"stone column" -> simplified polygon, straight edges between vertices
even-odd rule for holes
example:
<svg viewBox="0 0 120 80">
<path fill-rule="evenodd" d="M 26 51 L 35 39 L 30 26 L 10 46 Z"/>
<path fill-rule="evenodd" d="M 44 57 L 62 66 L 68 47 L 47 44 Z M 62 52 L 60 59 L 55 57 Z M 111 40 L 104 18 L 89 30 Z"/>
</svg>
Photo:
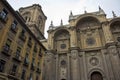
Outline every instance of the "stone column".
<svg viewBox="0 0 120 80">
<path fill-rule="evenodd" d="M 46 72 L 45 75 L 45 80 L 56 80 L 55 77 L 55 58 L 53 53 L 51 52 L 53 51 L 48 51 L 45 56 L 45 69 L 46 67 L 45 72 Z"/>
<path fill-rule="evenodd" d="M 70 59 L 71 63 L 70 61 L 71 65 L 70 63 L 71 71 L 70 70 L 71 74 L 71 79 L 69 80 L 80 80 L 80 68 L 79 70 L 80 66 L 79 68 L 79 63 L 78 50 L 76 49 L 71 49 L 71 61 Z"/>
<path fill-rule="evenodd" d="M 71 28 L 71 36 L 70 41 L 71 47 L 77 47 L 77 36 L 75 27 L 71 27 L 70 30 Z"/>
<path fill-rule="evenodd" d="M 112 67 L 113 74 L 115 78 L 114 80 L 120 80 L 120 65 L 118 52 L 116 46 L 113 44 L 109 44 L 107 47 L 108 52 L 109 54 L 110 60 Z"/>
<path fill-rule="evenodd" d="M 68 63 L 67 70 L 68 75 L 67 73 L 67 79 L 70 80 L 70 54 L 68 52 L 67 56 L 68 60 L 67 58 L 68 62 L 67 60 Z"/>
<path fill-rule="evenodd" d="M 52 30 L 48 30 L 48 48 L 49 50 L 53 49 L 53 45 L 54 45 L 53 41 Z"/>
<path fill-rule="evenodd" d="M 56 80 L 58 80 L 58 71 L 59 67 L 58 69 L 59 63 L 58 58 L 58 54 L 56 54 L 56 62 L 55 60 L 56 64 L 56 68 L 54 69 L 56 69 L 56 73 L 55 74 Z"/>
</svg>

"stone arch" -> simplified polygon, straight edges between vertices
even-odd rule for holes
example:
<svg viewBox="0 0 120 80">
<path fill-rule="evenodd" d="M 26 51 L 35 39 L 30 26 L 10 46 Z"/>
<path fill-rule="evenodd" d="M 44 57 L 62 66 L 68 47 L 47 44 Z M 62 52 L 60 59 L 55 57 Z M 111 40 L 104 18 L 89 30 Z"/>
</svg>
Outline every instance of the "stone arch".
<svg viewBox="0 0 120 80">
<path fill-rule="evenodd" d="M 58 50 L 56 51 L 60 51 L 63 50 L 61 51 L 67 50 L 70 46 L 70 34 L 68 30 L 64 29 L 59 29 L 61 30 L 57 30 L 54 34 L 54 49 Z"/>
<path fill-rule="evenodd" d="M 95 72 L 97 72 L 101 74 L 103 78 L 103 80 L 104 80 L 105 76 L 104 72 L 100 69 L 96 68 L 94 69 L 92 69 L 88 74 L 88 80 L 91 80 L 91 75 Z"/>
<path fill-rule="evenodd" d="M 54 38 L 58 35 L 62 33 L 60 32 L 66 32 L 64 33 L 70 34 L 68 30 L 67 29 L 63 29 L 59 28 L 61 29 L 57 29 L 54 34 Z"/>
<path fill-rule="evenodd" d="M 76 27 L 77 29 L 81 28 L 85 27 L 83 28 L 87 27 L 98 26 L 100 26 L 100 22 L 98 18 L 95 16 L 87 15 L 89 16 L 85 16 L 78 18 L 78 19 L 76 23 Z"/>
<path fill-rule="evenodd" d="M 114 30 L 116 26 L 117 27 L 119 28 L 118 25 L 120 26 L 120 18 L 115 18 L 117 19 L 112 19 L 109 24 L 110 28 L 110 30 Z"/>
<path fill-rule="evenodd" d="M 116 42 L 120 42 L 120 18 L 114 18 L 116 19 L 112 19 L 109 24 L 111 33 L 112 33 L 113 37 L 113 38 Z"/>
</svg>

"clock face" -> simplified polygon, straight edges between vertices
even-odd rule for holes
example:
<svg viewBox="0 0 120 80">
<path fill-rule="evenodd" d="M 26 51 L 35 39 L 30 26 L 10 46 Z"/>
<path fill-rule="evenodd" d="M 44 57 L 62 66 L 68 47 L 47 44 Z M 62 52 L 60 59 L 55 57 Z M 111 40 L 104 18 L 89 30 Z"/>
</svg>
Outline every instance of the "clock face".
<svg viewBox="0 0 120 80">
<path fill-rule="evenodd" d="M 86 39 L 86 43 L 91 46 L 95 44 L 95 39 L 92 37 L 90 37 Z"/>
</svg>

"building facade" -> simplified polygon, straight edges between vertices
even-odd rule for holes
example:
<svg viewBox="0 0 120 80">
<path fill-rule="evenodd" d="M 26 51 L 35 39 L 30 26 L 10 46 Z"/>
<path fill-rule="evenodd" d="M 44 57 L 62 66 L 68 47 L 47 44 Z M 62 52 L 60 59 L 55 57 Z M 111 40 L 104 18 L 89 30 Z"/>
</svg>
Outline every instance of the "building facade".
<svg viewBox="0 0 120 80">
<path fill-rule="evenodd" d="M 6 0 L 0 0 L 0 80 L 44 80 L 42 79 L 43 65 L 42 67 L 44 57 L 43 56 L 44 52 L 45 54 L 46 49 L 31 31 L 25 23 L 25 20 L 21 17 L 19 13 L 13 10 L 13 9 Z M 42 26 L 44 26 L 43 24 Z"/>
<path fill-rule="evenodd" d="M 95 12 L 87 13 L 86 10 L 84 14 L 74 15 L 73 16 L 72 11 L 69 16 L 69 24 L 65 25 L 63 25 L 62 20 L 59 26 L 54 26 L 52 21 L 49 28 L 48 33 L 48 38 L 45 42 L 44 40 L 43 43 L 47 48 L 48 49 L 46 55 L 45 53 L 44 68 L 44 74 L 43 80 L 120 80 L 120 17 L 117 17 L 113 11 L 113 18 L 106 18 L 106 15 L 103 10 L 99 6 L 99 10 Z"/>
</svg>

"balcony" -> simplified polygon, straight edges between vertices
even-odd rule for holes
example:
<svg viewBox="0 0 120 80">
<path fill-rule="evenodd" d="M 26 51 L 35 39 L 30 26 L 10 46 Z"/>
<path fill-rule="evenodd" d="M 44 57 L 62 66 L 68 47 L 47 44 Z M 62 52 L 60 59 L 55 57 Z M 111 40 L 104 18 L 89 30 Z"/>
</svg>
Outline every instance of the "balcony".
<svg viewBox="0 0 120 80">
<path fill-rule="evenodd" d="M 2 53 L 6 55 L 6 56 L 10 56 L 12 52 L 12 50 L 7 46 L 3 46 L 2 49 Z"/>
<path fill-rule="evenodd" d="M 41 73 L 41 69 L 39 68 L 37 68 L 36 72 Z"/>
<path fill-rule="evenodd" d="M 13 59 L 19 62 L 22 62 L 23 61 L 23 57 L 15 53 L 13 56 Z"/>
<path fill-rule="evenodd" d="M 25 66 L 29 66 L 29 59 L 27 58 L 25 58 L 24 63 Z"/>
<path fill-rule="evenodd" d="M 23 41 L 27 40 L 26 39 L 26 36 L 21 34 L 20 33 L 19 38 Z"/>
<path fill-rule="evenodd" d="M 15 72 L 11 70 L 10 71 L 8 77 L 13 78 L 11 79 L 19 80 L 20 78 L 20 73 Z"/>
</svg>

